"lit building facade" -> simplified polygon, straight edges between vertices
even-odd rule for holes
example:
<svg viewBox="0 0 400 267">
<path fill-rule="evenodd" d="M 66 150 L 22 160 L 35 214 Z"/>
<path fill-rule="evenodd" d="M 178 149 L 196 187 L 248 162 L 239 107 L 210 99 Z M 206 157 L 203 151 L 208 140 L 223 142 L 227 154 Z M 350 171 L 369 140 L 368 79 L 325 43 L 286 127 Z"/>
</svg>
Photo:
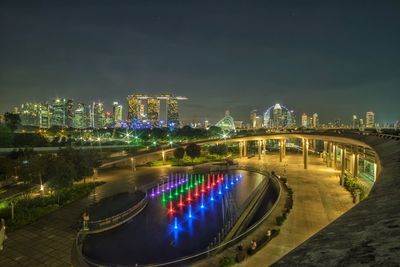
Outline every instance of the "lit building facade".
<svg viewBox="0 0 400 267">
<path fill-rule="evenodd" d="M 99 102 L 100 103 L 94 103 L 94 110 L 93 114 L 94 118 L 94 128 L 103 128 L 105 125 L 105 117 L 104 108 L 103 104 Z"/>
<path fill-rule="evenodd" d="M 73 123 L 74 109 L 74 104 L 73 100 L 70 99 L 66 101 L 65 110 L 65 126 L 68 127 L 73 127 Z"/>
<path fill-rule="evenodd" d="M 86 128 L 85 117 L 85 108 L 84 104 L 78 102 L 77 107 L 74 111 L 73 122 L 73 127 L 77 129 L 82 129 Z"/>
<path fill-rule="evenodd" d="M 317 129 L 318 127 L 319 129 L 319 115 L 316 113 L 314 113 L 312 117 L 312 124 L 313 128 Z"/>
<path fill-rule="evenodd" d="M 118 102 L 113 102 L 113 123 L 116 124 L 114 123 L 118 122 L 122 120 L 122 105 L 118 104 Z"/>
<path fill-rule="evenodd" d="M 67 103 L 66 99 L 55 99 L 52 105 L 52 111 L 53 115 L 51 121 L 51 126 L 53 126 L 64 127 L 66 124 L 66 103 Z"/>
<path fill-rule="evenodd" d="M 127 97 L 128 109 L 128 121 L 136 120 L 141 121 L 145 115 L 144 110 L 144 105 L 143 100 L 148 98 L 146 96 L 142 94 L 132 94 L 134 95 L 130 95 Z"/>
<path fill-rule="evenodd" d="M 366 128 L 374 128 L 375 126 L 375 117 L 374 119 L 375 115 L 374 112 L 370 111 L 366 113 Z"/>
<path fill-rule="evenodd" d="M 160 107 L 160 101 L 158 98 L 154 97 L 149 97 L 147 100 L 147 120 L 151 123 L 151 127 L 152 126 L 158 125 L 159 121 Z"/>
<path fill-rule="evenodd" d="M 307 128 L 308 126 L 308 115 L 305 113 L 303 113 L 301 119 L 301 126 Z"/>
<path fill-rule="evenodd" d="M 257 127 L 257 110 L 253 110 L 252 112 L 251 110 L 250 117 L 250 128 L 254 128 L 253 129 Z"/>
<path fill-rule="evenodd" d="M 179 116 L 178 103 L 178 99 L 175 97 L 170 96 L 166 101 L 167 101 L 167 124 L 170 125 L 179 125 Z"/>
<path fill-rule="evenodd" d="M 38 108 L 39 114 L 39 120 L 38 125 L 40 128 L 44 128 L 47 129 L 51 127 L 51 120 L 52 114 L 50 108 L 51 107 L 47 104 L 43 104 L 45 105 L 39 105 L 39 110 Z"/>
</svg>

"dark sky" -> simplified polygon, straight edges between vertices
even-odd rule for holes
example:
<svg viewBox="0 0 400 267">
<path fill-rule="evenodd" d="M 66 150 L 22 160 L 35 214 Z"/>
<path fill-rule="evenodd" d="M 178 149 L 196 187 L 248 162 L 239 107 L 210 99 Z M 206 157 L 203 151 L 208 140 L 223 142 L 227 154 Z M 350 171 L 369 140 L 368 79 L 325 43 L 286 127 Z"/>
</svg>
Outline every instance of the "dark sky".
<svg viewBox="0 0 400 267">
<path fill-rule="evenodd" d="M 336 119 L 349 120 L 353 113 L 364 116 L 366 111 L 373 110 L 379 122 L 400 120 L 400 1 L 269 1 L 263 4 L 213 4 L 200 1 L 6 1 L 0 2 L 0 112 L 4 112 L 25 101 L 41 101 L 58 97 L 67 97 L 84 102 L 100 100 L 110 106 L 113 100 L 122 101 L 126 110 L 126 96 L 133 92 L 151 94 L 169 92 L 190 97 L 181 106 L 182 118 L 214 121 L 222 117 L 227 108 L 236 119 L 248 120 L 250 111 L 257 108 L 260 113 L 278 101 L 299 114 L 319 112 L 322 122 Z"/>
</svg>

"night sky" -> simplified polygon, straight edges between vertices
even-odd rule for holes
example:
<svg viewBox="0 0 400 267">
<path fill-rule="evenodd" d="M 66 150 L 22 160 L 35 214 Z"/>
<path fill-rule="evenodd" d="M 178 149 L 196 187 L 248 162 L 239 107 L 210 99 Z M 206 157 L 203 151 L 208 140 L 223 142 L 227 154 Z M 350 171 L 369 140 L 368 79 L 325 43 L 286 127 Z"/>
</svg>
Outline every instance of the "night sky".
<svg viewBox="0 0 400 267">
<path fill-rule="evenodd" d="M 195 119 L 217 121 L 228 108 L 236 120 L 249 120 L 250 111 L 256 109 L 261 113 L 276 102 L 295 110 L 297 114 L 319 112 L 322 123 L 338 118 L 349 121 L 353 113 L 365 117 L 365 111 L 375 111 L 378 122 L 400 121 L 400 1 L 272 1 L 262 4 L 213 4 L 202 1 L 133 1 L 0 1 L 0 113 L 26 101 L 43 101 L 58 97 L 64 97 L 87 103 L 94 100 L 102 100 L 109 108 L 113 100 L 122 101 L 126 113 L 126 96 L 131 93 L 155 94 L 168 92 L 189 97 L 181 106 L 181 117 L 185 120 Z"/>
</svg>

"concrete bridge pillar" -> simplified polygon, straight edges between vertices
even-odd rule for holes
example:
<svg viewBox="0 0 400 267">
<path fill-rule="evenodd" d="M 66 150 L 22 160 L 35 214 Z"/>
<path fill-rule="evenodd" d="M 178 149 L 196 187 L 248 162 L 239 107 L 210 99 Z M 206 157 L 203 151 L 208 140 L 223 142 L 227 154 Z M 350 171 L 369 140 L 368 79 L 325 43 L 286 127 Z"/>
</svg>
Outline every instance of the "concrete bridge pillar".
<svg viewBox="0 0 400 267">
<path fill-rule="evenodd" d="M 324 162 L 327 163 L 327 157 L 328 143 L 327 141 L 323 141 L 324 147 L 323 154 L 324 158 Z"/>
<path fill-rule="evenodd" d="M 239 157 L 242 158 L 243 156 L 243 142 L 241 141 L 238 142 L 239 148 Z"/>
<path fill-rule="evenodd" d="M 346 148 L 344 144 L 342 148 L 341 163 L 341 168 L 340 181 L 341 185 L 344 185 L 344 174 L 346 167 Z"/>
<path fill-rule="evenodd" d="M 337 144 L 333 144 L 333 154 L 332 152 L 333 156 L 333 163 L 332 165 L 333 169 L 336 169 L 337 165 L 337 156 L 336 158 L 337 150 Z"/>
<path fill-rule="evenodd" d="M 303 159 L 304 169 L 307 169 L 308 167 L 308 140 L 304 138 L 302 139 L 303 151 Z"/>
<path fill-rule="evenodd" d="M 359 156 L 358 147 L 354 147 L 353 150 L 353 177 L 355 177 L 355 179 L 358 175 Z"/>
<path fill-rule="evenodd" d="M 264 155 L 266 155 L 267 151 L 266 150 L 267 146 L 266 145 L 267 140 L 263 140 L 262 143 L 263 143 L 263 147 Z"/>
<path fill-rule="evenodd" d="M 246 157 L 247 155 L 247 141 L 243 141 L 243 156 Z"/>
<path fill-rule="evenodd" d="M 331 156 L 332 143 L 330 142 L 328 142 L 327 145 L 327 167 L 331 167 L 332 163 Z"/>
<path fill-rule="evenodd" d="M 258 159 L 261 160 L 261 142 L 263 141 L 259 140 L 257 141 L 258 147 Z"/>
</svg>

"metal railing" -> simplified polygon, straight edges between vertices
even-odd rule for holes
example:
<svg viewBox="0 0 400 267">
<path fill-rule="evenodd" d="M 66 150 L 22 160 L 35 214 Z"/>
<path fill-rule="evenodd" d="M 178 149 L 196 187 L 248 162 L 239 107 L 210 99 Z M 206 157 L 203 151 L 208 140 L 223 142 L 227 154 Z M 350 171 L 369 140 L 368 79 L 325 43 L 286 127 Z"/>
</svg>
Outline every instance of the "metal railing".
<svg viewBox="0 0 400 267">
<path fill-rule="evenodd" d="M 88 222 L 88 226 L 89 230 L 85 232 L 89 233 L 92 233 L 101 232 L 115 227 L 123 223 L 137 215 L 140 211 L 144 209 L 148 202 L 148 200 L 147 193 L 145 193 L 144 197 L 140 202 L 136 204 L 132 207 L 125 211 L 113 216 L 103 219 L 95 221 L 90 221 Z"/>
<path fill-rule="evenodd" d="M 244 232 L 225 242 L 219 244 L 214 247 L 193 255 L 182 257 L 178 259 L 171 261 L 146 265 L 147 266 L 160 266 L 187 265 L 196 261 L 204 259 L 208 257 L 217 253 L 222 250 L 233 246 L 239 242 L 247 236 L 264 222 L 268 218 L 279 202 L 281 196 L 282 190 L 282 186 L 278 178 L 266 172 L 261 168 L 257 168 L 246 166 L 230 166 L 228 170 L 244 170 L 254 172 L 270 177 L 269 181 L 275 184 L 275 185 L 278 190 L 278 195 L 275 202 L 269 210 L 262 218 L 252 225 Z M 79 259 L 80 264 L 84 266 L 107 266 L 107 264 L 101 263 L 83 256 L 82 251 L 83 243 L 86 233 L 82 231 L 78 233 L 76 240 L 76 252 Z M 81 263 L 84 261 L 85 265 Z M 117 265 L 120 266 L 125 266 L 123 265 Z M 133 264 L 128 266 L 135 265 Z"/>
</svg>

